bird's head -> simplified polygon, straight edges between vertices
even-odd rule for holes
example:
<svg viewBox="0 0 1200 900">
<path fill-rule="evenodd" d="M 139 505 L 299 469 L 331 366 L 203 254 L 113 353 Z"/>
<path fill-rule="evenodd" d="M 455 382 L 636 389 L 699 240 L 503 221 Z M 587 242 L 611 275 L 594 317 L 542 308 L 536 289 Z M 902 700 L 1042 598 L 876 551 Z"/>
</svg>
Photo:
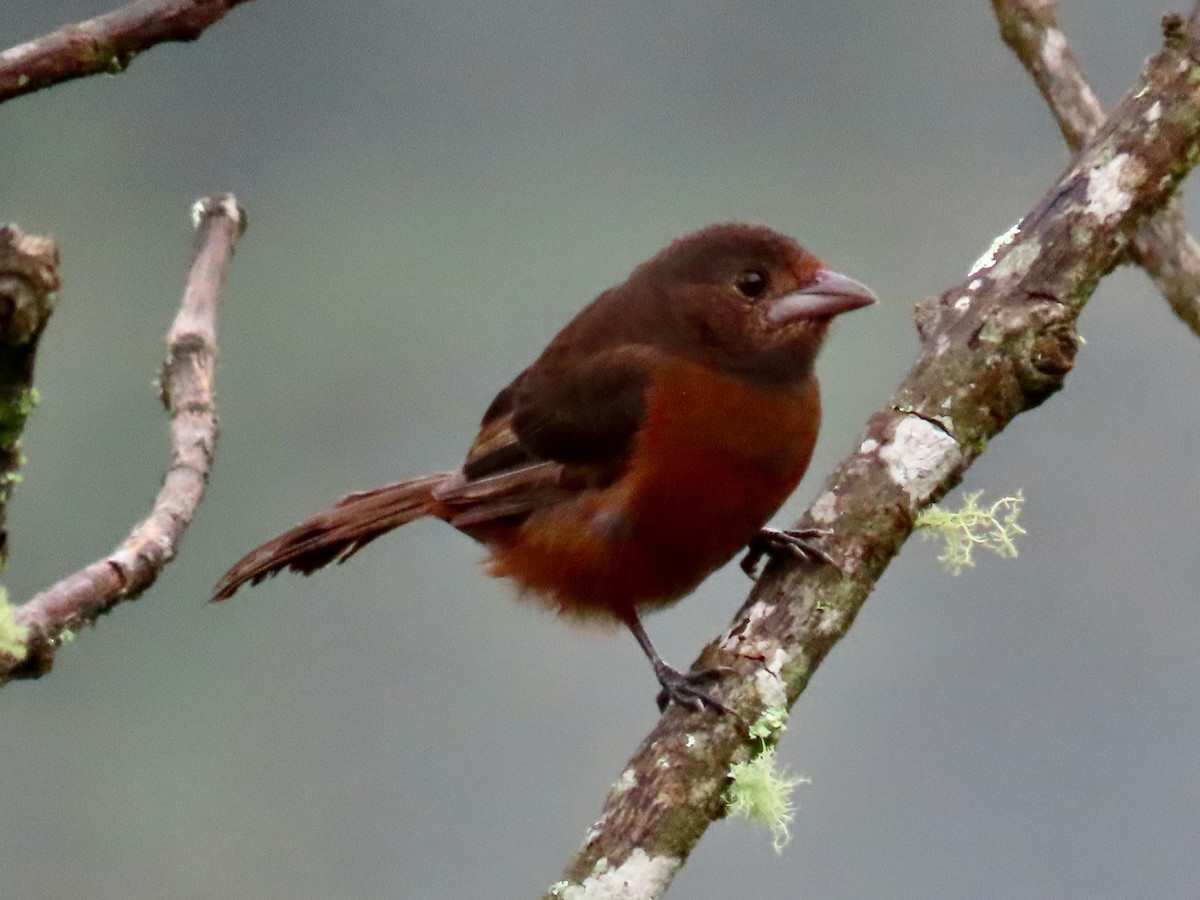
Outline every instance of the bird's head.
<svg viewBox="0 0 1200 900">
<path fill-rule="evenodd" d="M 833 317 L 872 304 L 877 298 L 866 286 L 831 269 L 789 237 L 762 226 L 735 223 L 710 226 L 674 242 L 635 271 L 630 280 L 641 282 L 670 320 L 663 336 L 668 349 L 710 362 L 725 371 L 768 380 L 788 382 L 807 377 Z"/>
</svg>

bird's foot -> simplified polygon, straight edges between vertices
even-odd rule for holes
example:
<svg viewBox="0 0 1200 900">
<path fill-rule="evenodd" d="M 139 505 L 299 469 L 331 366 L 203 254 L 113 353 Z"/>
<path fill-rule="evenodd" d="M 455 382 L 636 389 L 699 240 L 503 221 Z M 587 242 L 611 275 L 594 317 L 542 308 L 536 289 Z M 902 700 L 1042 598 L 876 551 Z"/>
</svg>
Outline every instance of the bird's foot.
<svg viewBox="0 0 1200 900">
<path fill-rule="evenodd" d="M 746 553 L 740 562 L 741 569 L 752 579 L 757 579 L 757 566 L 765 555 L 773 559 L 783 555 L 798 559 L 812 564 L 823 563 L 835 566 L 837 565 L 831 556 L 814 542 L 828 536 L 831 532 L 821 529 L 779 530 L 765 527 L 749 543 Z"/>
<path fill-rule="evenodd" d="M 655 666 L 655 674 L 662 687 L 655 700 L 661 713 L 670 704 L 690 707 L 702 711 L 706 706 L 718 712 L 732 714 L 731 710 L 710 694 L 705 688 L 734 670 L 723 666 L 684 673 L 665 663 L 660 660 Z"/>
</svg>

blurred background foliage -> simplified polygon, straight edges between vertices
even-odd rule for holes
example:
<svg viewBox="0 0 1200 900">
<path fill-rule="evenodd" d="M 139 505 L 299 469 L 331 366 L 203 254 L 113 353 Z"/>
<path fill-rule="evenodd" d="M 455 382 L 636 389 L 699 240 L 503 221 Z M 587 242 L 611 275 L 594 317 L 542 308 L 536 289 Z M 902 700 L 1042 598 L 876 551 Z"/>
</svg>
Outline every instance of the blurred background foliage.
<svg viewBox="0 0 1200 900">
<path fill-rule="evenodd" d="M 760 220 L 795 235 L 830 263 L 875 287 L 883 303 L 840 324 L 820 365 L 828 414 L 811 475 L 779 518 L 795 517 L 916 357 L 911 304 L 959 280 L 979 253 L 1034 202 L 1067 161 L 1061 141 L 1030 81 L 1002 45 L 986 2 L 559 2 L 259 0 L 239 8 L 194 45 L 157 47 L 121 75 L 70 83 L 0 108 L 0 218 L 59 239 L 65 285 L 38 364 L 42 403 L 27 433 L 28 468 L 11 510 L 12 554 L 4 579 L 15 601 L 108 551 L 147 509 L 166 464 L 165 420 L 152 385 L 191 251 L 187 209 L 203 193 L 234 190 L 251 222 L 233 266 L 221 324 L 221 446 L 211 491 L 177 561 L 142 601 L 120 609 L 62 653 L 53 675 L 0 695 L 0 895 L 16 898 L 531 897 L 551 883 L 597 813 L 603 793 L 654 719 L 654 682 L 631 639 L 564 627 L 478 572 L 478 548 L 438 523 L 419 524 L 369 549 L 342 571 L 278 579 L 215 609 L 204 602 L 212 582 L 239 553 L 347 491 L 457 464 L 492 393 L 528 362 L 579 306 L 672 238 L 714 220 Z M 939 569 L 934 544 L 908 546 L 794 711 L 780 760 L 813 780 L 801 790 L 793 843 L 777 858 L 767 833 L 725 822 L 711 829 L 674 886 L 674 897 L 1107 898 L 1193 896 L 1200 873 L 1200 675 L 1196 532 L 1200 349 L 1137 270 L 1106 279 L 1080 323 L 1087 340 L 1065 390 L 997 438 L 964 487 L 1027 496 L 1019 560 L 986 559 L 957 579 Z M 1159 6 L 1133 0 L 1067 0 L 1066 32 L 1104 102 L 1115 103 L 1159 41 Z M 682 665 L 727 622 L 749 587 L 733 566 L 648 626 L 666 657 Z M 114 0 L 6 0 L 0 6 L 3 47 L 110 8 Z"/>
</svg>

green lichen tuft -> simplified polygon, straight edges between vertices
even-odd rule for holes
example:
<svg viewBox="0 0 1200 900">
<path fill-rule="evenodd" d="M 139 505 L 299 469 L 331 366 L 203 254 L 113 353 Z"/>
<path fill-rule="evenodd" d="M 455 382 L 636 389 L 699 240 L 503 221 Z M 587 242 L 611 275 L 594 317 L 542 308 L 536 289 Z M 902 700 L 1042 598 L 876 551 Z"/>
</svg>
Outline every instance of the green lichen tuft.
<svg viewBox="0 0 1200 900">
<path fill-rule="evenodd" d="M 1014 538 L 1027 533 L 1017 522 L 1024 502 L 1021 490 L 1013 496 L 1001 498 L 986 509 L 979 507 L 978 501 L 983 491 L 964 495 L 964 505 L 958 512 L 950 512 L 934 504 L 916 518 L 915 526 L 928 538 L 942 537 L 945 545 L 939 560 L 952 575 L 959 575 L 965 567 L 974 567 L 973 550 L 981 546 L 1004 558 L 1016 558 L 1018 553 Z"/>
<path fill-rule="evenodd" d="M 6 402 L 0 412 L 0 449 L 9 449 L 14 445 L 20 436 L 29 417 L 35 409 L 39 401 L 39 394 L 36 388 L 31 387 L 21 391 L 12 402 Z"/>
<path fill-rule="evenodd" d="M 745 762 L 733 764 L 728 773 L 731 782 L 724 795 L 727 814 L 740 817 L 766 826 L 772 832 L 774 849 L 780 853 L 790 839 L 789 827 L 794 818 L 793 789 L 799 785 L 810 783 L 809 779 L 802 777 L 789 777 L 777 767 L 775 747 L 765 747 L 755 757 Z"/>
<path fill-rule="evenodd" d="M 8 602 L 6 590 L 0 586 L 0 655 L 7 656 L 17 661 L 24 660 L 27 654 L 27 643 L 29 632 L 28 626 L 19 623 L 16 618 L 16 607 Z"/>
<path fill-rule="evenodd" d="M 18 398 L 18 411 L 27 418 L 35 410 L 40 400 L 40 395 L 36 387 L 31 387 L 21 392 Z"/>
<path fill-rule="evenodd" d="M 774 742 L 787 729 L 788 711 L 784 706 L 771 706 L 766 709 L 749 729 L 749 736 L 765 742 Z"/>
<path fill-rule="evenodd" d="M 108 74 L 114 75 L 123 73 L 129 66 L 137 54 L 133 51 L 127 51 L 119 53 L 112 53 L 105 61 L 105 69 Z"/>
<path fill-rule="evenodd" d="M 809 779 L 802 777 L 790 778 L 777 767 L 775 743 L 786 729 L 788 710 L 782 706 L 771 706 L 766 709 L 749 729 L 749 735 L 760 742 L 759 752 L 747 762 L 732 764 L 727 774 L 731 782 L 723 797 L 728 815 L 737 816 L 764 825 L 772 832 L 775 851 L 780 852 L 790 839 L 789 826 L 794 818 L 793 789 L 799 785 L 809 783 Z"/>
</svg>

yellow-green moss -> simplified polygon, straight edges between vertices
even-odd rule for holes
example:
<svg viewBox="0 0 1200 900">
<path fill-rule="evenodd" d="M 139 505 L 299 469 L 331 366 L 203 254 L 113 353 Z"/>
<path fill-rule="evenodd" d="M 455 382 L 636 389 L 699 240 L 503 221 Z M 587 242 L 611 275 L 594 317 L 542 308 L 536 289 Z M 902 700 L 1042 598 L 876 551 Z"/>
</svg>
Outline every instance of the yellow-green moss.
<svg viewBox="0 0 1200 900">
<path fill-rule="evenodd" d="M 724 795 L 727 815 L 740 817 L 764 825 L 772 832 L 774 849 L 779 853 L 790 839 L 789 826 L 794 817 L 793 791 L 796 786 L 809 783 L 806 777 L 788 777 L 777 765 L 774 743 L 786 728 L 788 710 L 782 706 L 773 706 L 766 709 L 749 730 L 749 735 L 760 742 L 760 751 L 748 761 L 731 765 L 728 774 L 730 784 Z"/>
<path fill-rule="evenodd" d="M 1018 554 L 1014 539 L 1027 532 L 1017 522 L 1024 500 L 1022 492 L 995 501 L 986 510 L 977 504 L 983 491 L 965 494 L 962 508 L 954 513 L 936 505 L 930 506 L 917 517 L 915 525 L 927 538 L 940 537 L 944 540 L 944 551 L 938 558 L 951 574 L 959 575 L 965 567 L 974 567 L 973 549 L 980 546 L 1006 558 L 1015 558 Z"/>
<path fill-rule="evenodd" d="M 24 659 L 27 653 L 28 627 L 18 622 L 16 618 L 16 607 L 7 602 L 7 590 L 0 586 L 0 653 L 19 661 Z"/>
</svg>

